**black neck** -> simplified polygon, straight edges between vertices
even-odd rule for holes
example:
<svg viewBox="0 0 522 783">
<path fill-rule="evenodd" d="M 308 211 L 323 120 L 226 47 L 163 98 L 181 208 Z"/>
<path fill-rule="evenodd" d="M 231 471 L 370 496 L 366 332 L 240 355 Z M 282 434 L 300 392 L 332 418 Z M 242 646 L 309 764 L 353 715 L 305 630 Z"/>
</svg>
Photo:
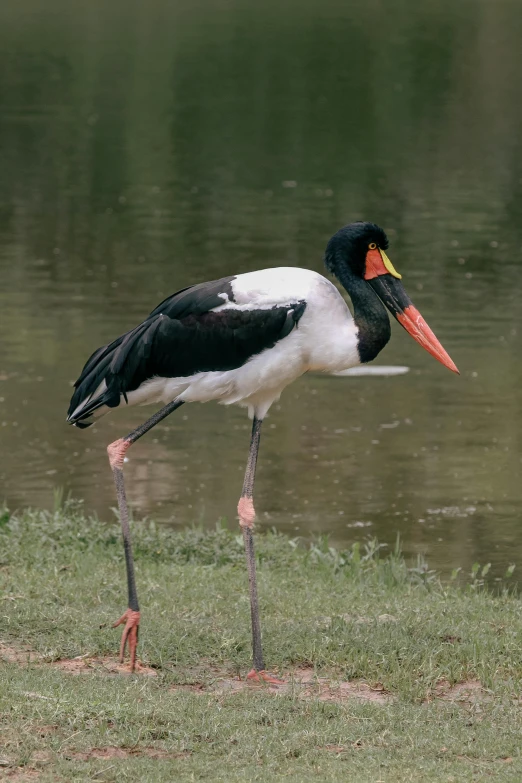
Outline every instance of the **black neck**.
<svg viewBox="0 0 522 783">
<path fill-rule="evenodd" d="M 345 263 L 341 262 L 336 265 L 334 273 L 348 293 L 353 303 L 355 324 L 358 328 L 358 350 L 361 363 L 366 363 L 372 361 L 386 345 L 390 339 L 391 333 L 389 318 L 385 308 L 378 296 L 365 280 L 355 275 Z"/>
</svg>

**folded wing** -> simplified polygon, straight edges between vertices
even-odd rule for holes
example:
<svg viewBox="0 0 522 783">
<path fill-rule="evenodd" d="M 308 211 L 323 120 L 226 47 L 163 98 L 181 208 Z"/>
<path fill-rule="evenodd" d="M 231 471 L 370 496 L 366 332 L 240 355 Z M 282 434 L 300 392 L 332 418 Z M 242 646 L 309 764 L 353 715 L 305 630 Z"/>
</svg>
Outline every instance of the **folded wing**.
<svg viewBox="0 0 522 783">
<path fill-rule="evenodd" d="M 255 302 L 250 309 L 234 307 L 232 282 L 235 278 L 231 277 L 182 289 L 161 303 L 144 322 L 94 353 L 87 362 L 75 385 L 75 390 L 68 411 L 68 421 L 80 427 L 90 426 L 92 413 L 102 407 L 115 408 L 132 392 L 151 379 L 157 377 L 187 377 L 203 372 L 232 370 L 242 366 L 252 357 L 272 347 L 287 336 L 297 324 L 305 309 L 307 302 L 299 301 L 260 308 L 255 308 Z"/>
</svg>

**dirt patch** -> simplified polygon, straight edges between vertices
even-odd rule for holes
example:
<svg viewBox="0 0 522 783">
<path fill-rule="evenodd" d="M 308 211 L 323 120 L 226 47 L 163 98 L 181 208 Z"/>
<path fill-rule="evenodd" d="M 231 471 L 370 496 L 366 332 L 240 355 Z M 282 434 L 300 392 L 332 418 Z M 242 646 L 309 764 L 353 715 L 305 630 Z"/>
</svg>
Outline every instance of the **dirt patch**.
<svg viewBox="0 0 522 783">
<path fill-rule="evenodd" d="M 44 738 L 55 733 L 59 729 L 58 725 L 42 725 L 35 729 L 37 735 Z"/>
<path fill-rule="evenodd" d="M 430 692 L 425 701 L 430 702 L 436 699 L 443 701 L 460 703 L 465 704 L 473 704 L 486 701 L 490 699 L 488 692 L 483 687 L 480 681 L 472 679 L 451 684 L 446 680 L 440 680 Z"/>
<path fill-rule="evenodd" d="M 41 773 L 38 770 L 29 768 L 14 768 L 16 769 L 5 770 L 0 773 L 0 779 L 10 781 L 10 783 L 30 783 L 28 782 L 37 780 Z"/>
<path fill-rule="evenodd" d="M 92 759 L 121 759 L 133 757 L 144 757 L 153 759 L 166 758 L 170 759 L 177 758 L 186 758 L 190 756 L 190 752 L 185 752 L 171 753 L 161 749 L 152 747 L 142 747 L 126 748 L 110 746 L 99 748 L 92 748 L 85 752 L 69 752 L 65 754 L 68 759 L 84 761 L 88 761 Z"/>
<path fill-rule="evenodd" d="M 69 659 L 60 659 L 49 663 L 45 661 L 45 657 L 28 648 L 16 647 L 0 642 L 0 659 L 9 663 L 26 664 L 30 662 L 48 665 L 73 674 L 91 673 L 94 671 L 107 674 L 131 674 L 128 663 L 120 664 L 118 660 L 109 656 L 94 656 L 84 655 Z M 145 666 L 138 662 L 136 666 L 135 674 L 147 676 L 157 676 L 157 672 L 153 668 Z M 38 694 L 26 694 L 35 698 Z"/>
<path fill-rule="evenodd" d="M 23 648 L 11 646 L 0 642 L 0 660 L 11 663 L 24 664 L 36 661 L 40 661 L 41 657 L 39 655 L 29 648 Z"/>
<path fill-rule="evenodd" d="M 95 748 L 91 748 L 86 751 L 65 751 L 62 756 L 68 760 L 87 762 L 96 759 L 103 760 L 124 759 L 142 757 L 152 759 L 182 759 L 187 758 L 191 755 L 190 751 L 174 752 L 169 752 L 163 749 L 147 746 L 130 748 L 110 746 Z M 6 780 L 10 783 L 27 783 L 38 780 L 41 773 L 36 767 L 50 763 L 54 756 L 48 751 L 35 751 L 31 757 L 31 766 L 21 767 L 12 767 L 7 759 L 0 759 L 0 781 Z M 48 727 L 41 727 L 45 730 Z"/>
<path fill-rule="evenodd" d="M 0 758 L 0 780 L 13 781 L 16 783 L 21 783 L 38 779 L 41 773 L 39 766 L 48 764 L 52 760 L 52 756 L 51 752 L 44 750 L 37 750 L 31 754 L 30 763 L 24 766 L 16 766 L 16 762 L 12 761 L 7 758 Z M 43 729 L 52 728 L 54 731 L 54 727 L 42 727 Z M 40 733 L 39 728 L 35 732 Z"/>
<path fill-rule="evenodd" d="M 189 690 L 193 692 L 225 694 L 245 691 L 270 693 L 276 695 L 291 695 L 301 699 L 316 699 L 322 701 L 342 702 L 351 699 L 355 699 L 383 704 L 391 702 L 392 697 L 380 683 L 370 684 L 360 681 L 343 681 L 330 677 L 318 677 L 311 668 L 297 668 L 289 673 L 284 673 L 284 682 L 279 685 L 256 683 L 236 677 L 231 677 L 230 670 L 220 669 L 213 665 L 202 662 L 199 667 L 181 667 L 180 674 L 186 682 L 172 687 L 173 690 Z M 31 650 L 21 650 L 0 643 L 0 657 L 15 663 L 26 663 L 30 659 L 42 665 L 48 665 L 65 672 L 75 675 L 96 673 L 110 675 L 131 675 L 129 663 L 121 664 L 114 657 L 95 657 L 86 655 L 68 659 L 61 659 L 47 664 Z M 134 674 L 141 676 L 157 676 L 156 670 L 138 663 Z M 26 693 L 29 698 L 47 698 L 35 693 Z M 452 686 L 454 694 L 456 686 Z"/>
<path fill-rule="evenodd" d="M 79 656 L 72 659 L 62 659 L 55 661 L 51 664 L 53 667 L 76 675 L 95 672 L 100 673 L 117 675 L 132 675 L 128 663 L 121 664 L 115 659 L 111 657 L 97 657 Z M 157 676 L 157 672 L 153 669 L 137 662 L 134 674 L 145 676 Z"/>
<path fill-rule="evenodd" d="M 342 702 L 351 699 L 355 699 L 382 704 L 389 703 L 392 697 L 379 682 L 373 685 L 359 681 L 342 681 L 334 678 L 318 677 L 312 670 L 304 668 L 298 668 L 289 673 L 281 684 L 256 683 L 248 680 L 223 676 L 217 676 L 213 682 L 206 686 L 200 682 L 190 685 L 173 686 L 173 690 L 188 689 L 200 693 L 214 693 L 221 694 L 245 692 L 262 692 L 277 695 L 291 695 L 301 699 L 316 699 L 321 701 Z"/>
</svg>

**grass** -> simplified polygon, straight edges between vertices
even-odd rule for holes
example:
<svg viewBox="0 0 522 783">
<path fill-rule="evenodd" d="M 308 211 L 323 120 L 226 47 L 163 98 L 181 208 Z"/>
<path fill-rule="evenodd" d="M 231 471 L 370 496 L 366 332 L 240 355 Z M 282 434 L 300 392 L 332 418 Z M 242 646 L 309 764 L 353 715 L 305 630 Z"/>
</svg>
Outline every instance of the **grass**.
<svg viewBox="0 0 522 783">
<path fill-rule="evenodd" d="M 298 688 L 275 696 L 266 688 L 253 686 L 236 692 L 217 687 L 222 678 L 232 679 L 250 669 L 249 607 L 242 541 L 236 529 L 192 530 L 177 533 L 140 522 L 133 525 L 142 624 L 139 655 L 157 676 L 109 674 L 101 664 L 76 677 L 53 662 L 65 659 L 115 657 L 120 632 L 109 627 L 125 608 L 125 573 L 119 528 L 84 516 L 80 506 L 68 503 L 53 513 L 32 511 L 0 517 L 0 638 L 9 654 L 0 666 L 0 779 L 51 781 L 299 781 L 346 781 L 395 783 L 409 781 L 521 781 L 522 679 L 522 623 L 519 598 L 507 587 L 494 594 L 482 584 L 476 567 L 468 582 L 443 584 L 421 561 L 409 567 L 398 550 L 385 555 L 375 541 L 340 552 L 323 541 L 306 546 L 276 533 L 256 537 L 265 657 L 270 668 L 291 679 L 292 671 L 309 667 L 318 677 L 366 683 L 385 695 L 378 700 L 303 698 Z"/>
</svg>

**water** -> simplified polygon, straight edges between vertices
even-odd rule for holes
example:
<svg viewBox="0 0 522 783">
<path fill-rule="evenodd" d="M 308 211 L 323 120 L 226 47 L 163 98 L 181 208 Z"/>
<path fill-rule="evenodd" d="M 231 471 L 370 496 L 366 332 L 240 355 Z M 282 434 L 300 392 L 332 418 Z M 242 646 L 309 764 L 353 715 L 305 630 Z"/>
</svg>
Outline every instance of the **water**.
<svg viewBox="0 0 522 783">
<path fill-rule="evenodd" d="M 443 570 L 491 561 L 497 576 L 513 561 L 522 566 L 521 322 L 522 310 L 522 105 L 520 101 L 522 6 L 515 1 L 397 2 L 255 4 L 238 0 L 130 3 L 2 2 L 0 10 L 0 329 L 1 493 L 10 507 L 50 506 L 57 485 L 85 500 L 85 508 L 111 520 L 115 498 L 104 446 L 139 423 L 151 409 L 121 410 L 83 433 L 64 424 L 72 383 L 92 350 L 139 322 L 163 297 L 193 282 L 274 265 L 299 265 L 321 271 L 325 242 L 341 225 L 355 219 L 372 219 L 385 227 L 391 239 L 390 256 L 415 303 L 461 369 L 460 379 L 440 366 L 394 323 L 392 342 L 377 361 L 410 366 L 409 375 L 386 378 L 303 378 L 287 390 L 265 424 L 256 492 L 260 524 L 304 536 L 325 531 L 340 545 L 373 534 L 392 545 L 399 531 L 407 553 L 425 552 L 431 564 Z M 251 427 L 242 410 L 209 404 L 184 407 L 132 450 L 126 472 L 134 511 L 176 526 L 194 522 L 212 526 L 221 515 L 234 520 Z"/>
</svg>

